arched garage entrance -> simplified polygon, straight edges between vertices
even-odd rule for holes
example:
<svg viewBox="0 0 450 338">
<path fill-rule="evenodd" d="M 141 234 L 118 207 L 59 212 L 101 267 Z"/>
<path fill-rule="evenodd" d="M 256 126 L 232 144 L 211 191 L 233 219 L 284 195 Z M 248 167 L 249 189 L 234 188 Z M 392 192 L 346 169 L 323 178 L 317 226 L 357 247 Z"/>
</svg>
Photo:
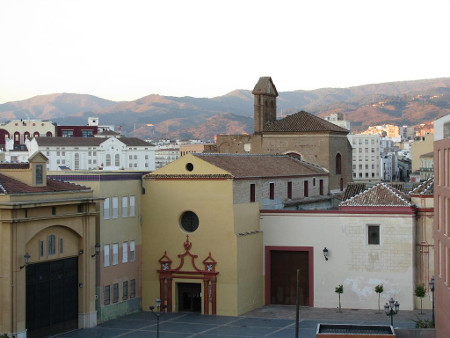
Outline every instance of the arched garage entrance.
<svg viewBox="0 0 450 338">
<path fill-rule="evenodd" d="M 78 328 L 78 257 L 72 257 L 53 261 L 49 261 L 41 263 L 31 264 L 26 267 L 26 317 L 27 337 L 40 337 L 54 334 Z"/>
</svg>

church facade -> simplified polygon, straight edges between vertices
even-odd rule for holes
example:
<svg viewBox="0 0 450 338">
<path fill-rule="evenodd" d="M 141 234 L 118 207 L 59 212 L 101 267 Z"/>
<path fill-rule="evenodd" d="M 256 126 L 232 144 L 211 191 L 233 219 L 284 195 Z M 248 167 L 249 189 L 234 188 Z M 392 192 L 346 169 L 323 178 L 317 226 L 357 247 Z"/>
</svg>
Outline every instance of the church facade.
<svg viewBox="0 0 450 338">
<path fill-rule="evenodd" d="M 270 77 L 261 77 L 253 90 L 254 100 L 254 135 L 217 135 L 217 147 L 219 153 L 281 154 L 286 154 L 299 156 L 303 160 L 322 166 L 330 171 L 330 190 L 342 190 L 352 179 L 352 149 L 347 137 L 349 131 L 304 111 L 298 112 L 277 121 L 276 116 L 277 99 L 278 93 Z"/>
</svg>

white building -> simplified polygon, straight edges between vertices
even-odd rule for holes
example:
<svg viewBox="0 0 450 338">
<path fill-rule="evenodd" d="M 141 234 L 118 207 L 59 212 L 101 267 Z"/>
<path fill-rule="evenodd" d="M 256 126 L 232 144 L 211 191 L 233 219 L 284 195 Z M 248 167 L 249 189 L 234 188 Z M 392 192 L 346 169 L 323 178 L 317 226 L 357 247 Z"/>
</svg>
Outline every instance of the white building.
<svg viewBox="0 0 450 338">
<path fill-rule="evenodd" d="M 26 143 L 29 153 L 32 154 L 39 150 L 49 159 L 47 166 L 48 170 L 54 171 L 63 169 L 78 170 L 90 170 L 94 169 L 117 170 L 136 170 L 151 171 L 155 170 L 155 153 L 153 145 L 137 138 L 119 138 L 111 137 L 107 139 L 103 138 L 89 137 L 85 138 L 79 137 L 68 138 L 58 137 L 46 138 L 34 138 Z"/>
<path fill-rule="evenodd" d="M 354 181 L 380 181 L 380 135 L 349 134 L 347 137 L 352 147 L 352 176 Z"/>
<path fill-rule="evenodd" d="M 306 305 L 325 308 L 336 308 L 338 300 L 334 291 L 336 286 L 344 285 L 343 307 L 357 309 L 377 309 L 378 295 L 374 290 L 376 285 L 383 284 L 384 288 L 381 298 L 383 304 L 391 297 L 400 300 L 403 310 L 414 310 L 414 242 L 416 221 L 414 207 L 407 196 L 384 184 L 380 184 L 341 203 L 339 210 L 323 211 L 285 211 L 261 210 L 261 229 L 263 233 L 265 270 L 266 304 L 282 304 L 285 298 L 291 296 L 295 297 L 295 277 L 290 279 L 292 288 L 279 288 L 273 271 L 283 262 L 279 253 L 283 253 L 284 259 L 293 263 L 296 256 L 305 257 L 297 265 L 300 270 L 300 301 L 306 300 Z"/>
<path fill-rule="evenodd" d="M 180 151 L 180 149 L 178 144 L 169 144 L 165 145 L 158 145 L 156 149 L 155 150 L 155 168 L 158 169 L 176 160 L 180 157 L 179 149 Z"/>
<path fill-rule="evenodd" d="M 343 113 L 334 113 L 327 116 L 324 119 L 332 123 L 350 131 L 351 131 L 351 122 L 346 120 L 344 120 L 344 116 Z"/>
</svg>

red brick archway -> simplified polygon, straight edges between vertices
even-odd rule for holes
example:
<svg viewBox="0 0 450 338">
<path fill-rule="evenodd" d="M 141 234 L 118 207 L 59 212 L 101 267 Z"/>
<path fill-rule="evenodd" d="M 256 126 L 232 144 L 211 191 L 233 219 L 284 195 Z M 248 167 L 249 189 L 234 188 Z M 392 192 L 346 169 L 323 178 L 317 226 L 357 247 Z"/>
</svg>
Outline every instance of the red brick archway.
<svg viewBox="0 0 450 338">
<path fill-rule="evenodd" d="M 203 280 L 204 292 L 203 302 L 204 314 L 216 314 L 216 300 L 217 276 L 219 272 L 217 272 L 215 267 L 217 263 L 211 255 L 211 253 L 202 261 L 204 269 L 197 268 L 195 260 L 199 257 L 191 253 L 192 244 L 189 240 L 189 235 L 187 235 L 186 240 L 183 244 L 185 251 L 184 253 L 178 255 L 180 262 L 177 268 L 172 268 L 172 261 L 165 251 L 163 256 L 159 259 L 160 269 L 158 270 L 160 282 L 160 298 L 162 301 L 162 305 L 167 305 L 167 312 L 172 312 L 173 296 L 172 297 L 173 281 L 175 279 L 194 279 Z M 194 270 L 184 270 L 185 259 L 191 258 L 191 263 Z M 211 312 L 210 309 L 210 302 L 211 304 Z"/>
</svg>

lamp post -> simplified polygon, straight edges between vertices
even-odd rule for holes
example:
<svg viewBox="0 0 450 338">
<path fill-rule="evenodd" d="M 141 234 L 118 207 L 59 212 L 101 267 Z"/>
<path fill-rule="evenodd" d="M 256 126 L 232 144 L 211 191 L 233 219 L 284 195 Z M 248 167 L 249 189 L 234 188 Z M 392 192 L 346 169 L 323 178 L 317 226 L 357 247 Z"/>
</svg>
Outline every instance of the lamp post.
<svg viewBox="0 0 450 338">
<path fill-rule="evenodd" d="M 434 289 L 435 291 L 434 285 L 435 287 L 435 280 L 433 275 L 429 283 L 429 286 L 432 293 L 432 320 L 433 324 L 435 323 L 435 319 L 434 302 Z"/>
<path fill-rule="evenodd" d="M 391 326 L 393 326 L 393 316 L 398 313 L 400 304 L 398 303 L 400 302 L 396 301 L 391 297 L 388 303 L 386 303 L 384 307 L 386 315 L 391 317 Z"/>
<path fill-rule="evenodd" d="M 159 338 L 159 321 L 161 313 L 160 314 L 161 304 L 161 299 L 159 298 L 157 298 L 155 302 L 156 302 L 156 306 L 157 311 L 155 312 L 154 313 L 155 307 L 155 306 L 150 306 L 149 309 L 150 309 L 152 314 L 156 317 L 157 323 L 157 338 Z M 167 305 L 163 305 L 162 307 L 163 311 L 165 310 L 166 306 Z"/>
</svg>

